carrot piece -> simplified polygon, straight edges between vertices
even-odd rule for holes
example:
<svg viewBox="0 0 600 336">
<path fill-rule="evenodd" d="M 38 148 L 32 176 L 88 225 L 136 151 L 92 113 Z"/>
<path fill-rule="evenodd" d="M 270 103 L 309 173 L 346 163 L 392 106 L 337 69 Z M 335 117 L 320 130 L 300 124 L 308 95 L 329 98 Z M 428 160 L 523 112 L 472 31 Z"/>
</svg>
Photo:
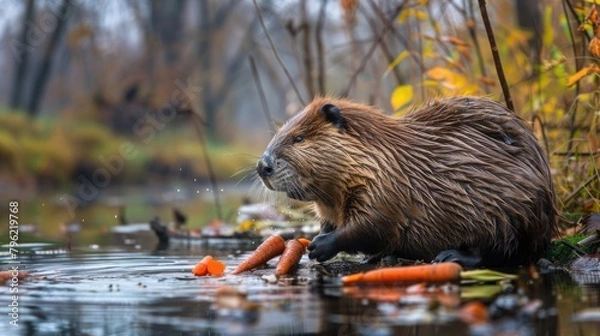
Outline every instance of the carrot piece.
<svg viewBox="0 0 600 336">
<path fill-rule="evenodd" d="M 212 259 L 213 260 L 214 260 L 211 255 L 207 255 L 199 262 L 193 267 L 192 272 L 193 274 L 197 276 L 201 276 L 208 275 L 208 265 Z"/>
<path fill-rule="evenodd" d="M 474 325 L 487 323 L 489 320 L 487 308 L 483 303 L 476 301 L 465 304 L 460 310 L 459 313 L 459 318 L 464 322 L 470 325 Z"/>
<path fill-rule="evenodd" d="M 378 283 L 401 282 L 408 282 L 412 283 L 419 282 L 425 282 L 429 283 L 436 282 L 447 282 L 459 280 L 462 268 L 459 264 L 452 262 L 444 262 L 446 263 L 429 264 L 425 265 L 398 267 L 384 268 L 371 271 L 364 273 L 353 274 L 342 278 L 343 285 L 349 285 L 357 283 Z"/>
<path fill-rule="evenodd" d="M 268 238 L 260 245 L 256 249 L 255 251 L 237 266 L 237 268 L 230 274 L 238 274 L 242 272 L 250 270 L 265 263 L 276 256 L 280 255 L 284 251 L 285 247 L 285 241 L 281 236 L 277 235 L 273 235 Z"/>
<path fill-rule="evenodd" d="M 199 262 L 193 267 L 192 272 L 194 275 L 199 276 L 212 275 L 219 276 L 223 274 L 226 267 L 224 263 L 220 261 L 215 259 L 211 255 L 207 255 Z"/>
<path fill-rule="evenodd" d="M 207 264 L 208 273 L 211 275 L 215 276 L 219 276 L 223 275 L 226 266 L 222 261 L 213 259 Z"/>
<path fill-rule="evenodd" d="M 311 242 L 309 239 L 303 238 L 298 238 L 300 239 L 296 239 L 306 248 Z"/>
<path fill-rule="evenodd" d="M 305 251 L 305 247 L 299 240 L 293 239 L 287 242 L 284 250 L 280 258 L 276 267 L 275 274 L 277 277 L 287 274 L 293 266 L 297 264 L 301 259 Z"/>
</svg>

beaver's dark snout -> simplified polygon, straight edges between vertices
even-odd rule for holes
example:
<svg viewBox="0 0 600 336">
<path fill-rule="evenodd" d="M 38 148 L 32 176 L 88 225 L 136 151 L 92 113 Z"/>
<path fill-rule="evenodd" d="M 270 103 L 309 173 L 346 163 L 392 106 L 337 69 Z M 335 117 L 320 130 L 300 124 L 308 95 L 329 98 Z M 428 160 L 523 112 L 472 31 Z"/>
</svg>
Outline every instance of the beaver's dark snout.
<svg viewBox="0 0 600 336">
<path fill-rule="evenodd" d="M 265 152 L 261 157 L 257 163 L 257 171 L 260 177 L 264 177 L 262 178 L 268 177 L 274 174 L 274 164 L 273 159 L 269 152 Z"/>
</svg>

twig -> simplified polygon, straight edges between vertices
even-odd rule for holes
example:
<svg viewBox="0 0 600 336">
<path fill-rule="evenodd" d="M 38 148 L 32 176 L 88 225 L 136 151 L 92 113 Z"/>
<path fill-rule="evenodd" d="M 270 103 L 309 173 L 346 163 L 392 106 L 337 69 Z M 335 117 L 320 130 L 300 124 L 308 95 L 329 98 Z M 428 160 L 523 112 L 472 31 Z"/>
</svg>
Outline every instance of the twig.
<svg viewBox="0 0 600 336">
<path fill-rule="evenodd" d="M 389 49 L 384 39 L 381 39 L 379 44 L 382 51 L 385 56 L 388 60 L 389 65 L 390 63 L 391 65 L 395 58 Z M 394 66 L 391 70 L 393 73 L 395 78 L 398 85 L 404 84 L 404 81 L 397 66 Z M 377 26 L 375 20 L 371 20 L 367 18 L 367 21 L 370 26 L 374 35 L 377 31 Z M 360 9 L 366 17 L 366 14 L 362 8 L 363 7 L 359 7 L 359 11 Z"/>
<path fill-rule="evenodd" d="M 405 50 L 412 50 L 408 46 L 408 42 L 402 35 L 398 33 L 394 25 L 393 21 L 386 17 L 379 7 L 375 4 L 373 0 L 370 0 L 369 3 L 380 19 L 385 25 L 393 34 L 400 43 Z M 425 68 L 423 63 L 421 59 L 412 52 L 409 51 L 409 54 L 414 61 L 418 66 L 421 73 L 425 73 Z M 394 13 L 393 19 L 395 18 L 405 5 L 408 1 L 404 1 L 404 2 L 398 5 L 397 9 Z"/>
<path fill-rule="evenodd" d="M 299 101 L 302 105 L 306 104 L 293 80 L 292 76 L 279 55 L 267 29 L 259 7 L 256 1 L 257 0 L 253 0 L 253 3 L 262 28 L 279 65 L 281 66 L 297 96 Z"/>
<path fill-rule="evenodd" d="M 562 3 L 563 7 L 563 11 L 567 20 L 567 25 L 572 48 L 575 61 L 575 71 L 576 73 L 582 68 L 583 64 L 583 59 L 578 56 L 578 51 L 576 46 L 575 37 L 572 30 L 570 17 L 568 14 L 567 8 L 569 11 L 577 21 L 579 25 L 580 23 L 572 5 L 568 0 L 563 0 Z M 577 129 L 575 126 L 576 116 L 578 108 L 579 101 L 580 100 L 576 99 L 573 104 L 572 111 L 569 117 L 569 136 L 567 146 L 567 152 L 571 152 L 573 149 L 573 140 Z M 581 83 L 577 82 L 575 88 L 575 97 L 579 97 L 580 89 L 580 84 Z M 585 48 L 582 44 L 583 49 L 584 49 L 583 53 L 585 53 Z M 587 37 L 587 34 L 584 35 Z M 566 172 L 566 166 L 565 169 Z"/>
<path fill-rule="evenodd" d="M 471 20 L 471 24 L 467 23 L 467 29 L 475 49 L 479 67 L 482 76 L 487 78 L 487 73 L 485 63 L 479 43 L 478 44 L 477 33 L 474 25 L 475 19 L 472 0 L 467 0 L 468 8 L 468 17 L 465 12 L 465 17 L 467 21 Z M 485 92 L 489 92 L 489 88 L 488 84 L 484 82 L 484 86 Z"/>
<path fill-rule="evenodd" d="M 213 192 L 217 214 L 217 219 L 223 220 L 222 210 L 219 195 L 219 191 L 213 167 L 210 158 L 207 146 L 203 134 L 201 122 L 202 122 L 201 118 L 197 114 L 190 110 L 192 122 L 196 131 L 198 137 L 200 141 L 201 147 L 204 157 L 207 168 L 208 173 L 210 182 L 213 189 Z"/>
<path fill-rule="evenodd" d="M 568 195 L 564 198 L 563 203 L 566 204 L 572 200 L 580 191 L 586 187 L 591 183 L 598 177 L 597 173 L 595 173 L 591 176 L 578 187 Z"/>
<path fill-rule="evenodd" d="M 550 156 L 549 149 L 549 145 L 546 134 L 545 127 L 541 119 L 538 115 L 533 115 L 531 121 L 532 127 L 536 126 L 535 125 L 536 119 L 538 123 L 539 123 L 542 134 L 542 138 L 543 140 L 546 153 L 546 157 L 549 158 Z"/>
<path fill-rule="evenodd" d="M 325 60 L 322 33 L 324 25 L 326 11 L 325 11 L 328 0 L 322 0 L 318 18 L 315 29 L 315 38 L 317 53 L 317 67 L 318 71 L 317 75 L 318 91 L 320 95 L 325 95 L 326 85 L 325 79 L 326 75 L 325 66 Z"/>
<path fill-rule="evenodd" d="M 481 14 L 482 18 L 486 31 L 494 61 L 498 78 L 500 82 L 505 100 L 506 102 L 507 108 L 514 112 L 515 111 L 511 95 L 509 89 L 508 84 L 505 77 L 502 65 L 494 35 L 489 18 L 486 7 L 486 0 L 478 0 Z"/>
<path fill-rule="evenodd" d="M 600 151 L 588 152 L 580 152 L 566 151 L 564 152 L 554 152 L 553 155 L 558 156 L 573 156 L 573 155 L 581 157 L 585 157 L 590 156 L 594 157 L 600 155 Z"/>
<path fill-rule="evenodd" d="M 386 33 L 390 30 L 390 25 L 386 25 L 382 30 L 379 35 L 377 35 L 370 48 L 362 59 L 359 66 L 353 73 L 345 90 L 342 91 L 342 96 L 348 96 L 351 89 L 354 85 L 356 81 L 358 76 L 364 69 L 368 61 L 374 52 L 377 48 L 377 46 L 383 38 Z M 399 13 L 406 2 L 405 0 L 402 4 L 397 7 L 393 14 L 393 17 L 396 17 L 398 13 Z"/>
<path fill-rule="evenodd" d="M 267 102 L 261 82 L 253 56 L 249 56 L 249 60 L 251 68 L 252 75 L 259 94 L 259 96 L 263 109 L 266 118 L 270 129 L 274 132 L 276 131 L 275 125 L 271 116 L 268 106 Z"/>
<path fill-rule="evenodd" d="M 581 256 L 581 255 L 585 255 L 586 253 L 583 249 L 565 240 L 563 240 L 559 241 L 566 246 L 572 249 L 576 252 Z"/>
</svg>

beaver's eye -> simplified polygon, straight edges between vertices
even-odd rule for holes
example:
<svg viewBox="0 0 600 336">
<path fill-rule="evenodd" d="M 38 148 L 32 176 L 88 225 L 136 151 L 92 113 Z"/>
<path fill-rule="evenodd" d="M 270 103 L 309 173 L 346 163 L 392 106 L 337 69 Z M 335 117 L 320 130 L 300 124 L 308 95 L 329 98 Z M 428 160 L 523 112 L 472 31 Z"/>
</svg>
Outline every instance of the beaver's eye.
<svg viewBox="0 0 600 336">
<path fill-rule="evenodd" d="M 304 137 L 299 135 L 300 136 L 296 136 L 294 139 L 294 143 L 299 143 L 303 141 L 304 139 Z"/>
</svg>

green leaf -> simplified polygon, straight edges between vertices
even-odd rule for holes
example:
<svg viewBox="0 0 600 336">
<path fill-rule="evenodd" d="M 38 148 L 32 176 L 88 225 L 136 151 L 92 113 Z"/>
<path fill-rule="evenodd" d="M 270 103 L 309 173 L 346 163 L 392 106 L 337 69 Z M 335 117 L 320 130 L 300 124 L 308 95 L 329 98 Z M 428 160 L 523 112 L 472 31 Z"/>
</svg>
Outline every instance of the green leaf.
<svg viewBox="0 0 600 336">
<path fill-rule="evenodd" d="M 497 284 L 492 285 L 486 284 L 487 285 L 465 286 L 461 286 L 460 291 L 460 295 L 461 299 L 465 300 L 476 299 L 490 299 L 497 295 L 503 290 L 502 286 Z"/>
<path fill-rule="evenodd" d="M 509 280 L 516 279 L 518 275 L 509 274 L 495 271 L 487 269 L 481 270 L 474 270 L 461 272 L 461 280 L 472 280 L 482 282 L 494 282 L 504 280 Z"/>
</svg>

